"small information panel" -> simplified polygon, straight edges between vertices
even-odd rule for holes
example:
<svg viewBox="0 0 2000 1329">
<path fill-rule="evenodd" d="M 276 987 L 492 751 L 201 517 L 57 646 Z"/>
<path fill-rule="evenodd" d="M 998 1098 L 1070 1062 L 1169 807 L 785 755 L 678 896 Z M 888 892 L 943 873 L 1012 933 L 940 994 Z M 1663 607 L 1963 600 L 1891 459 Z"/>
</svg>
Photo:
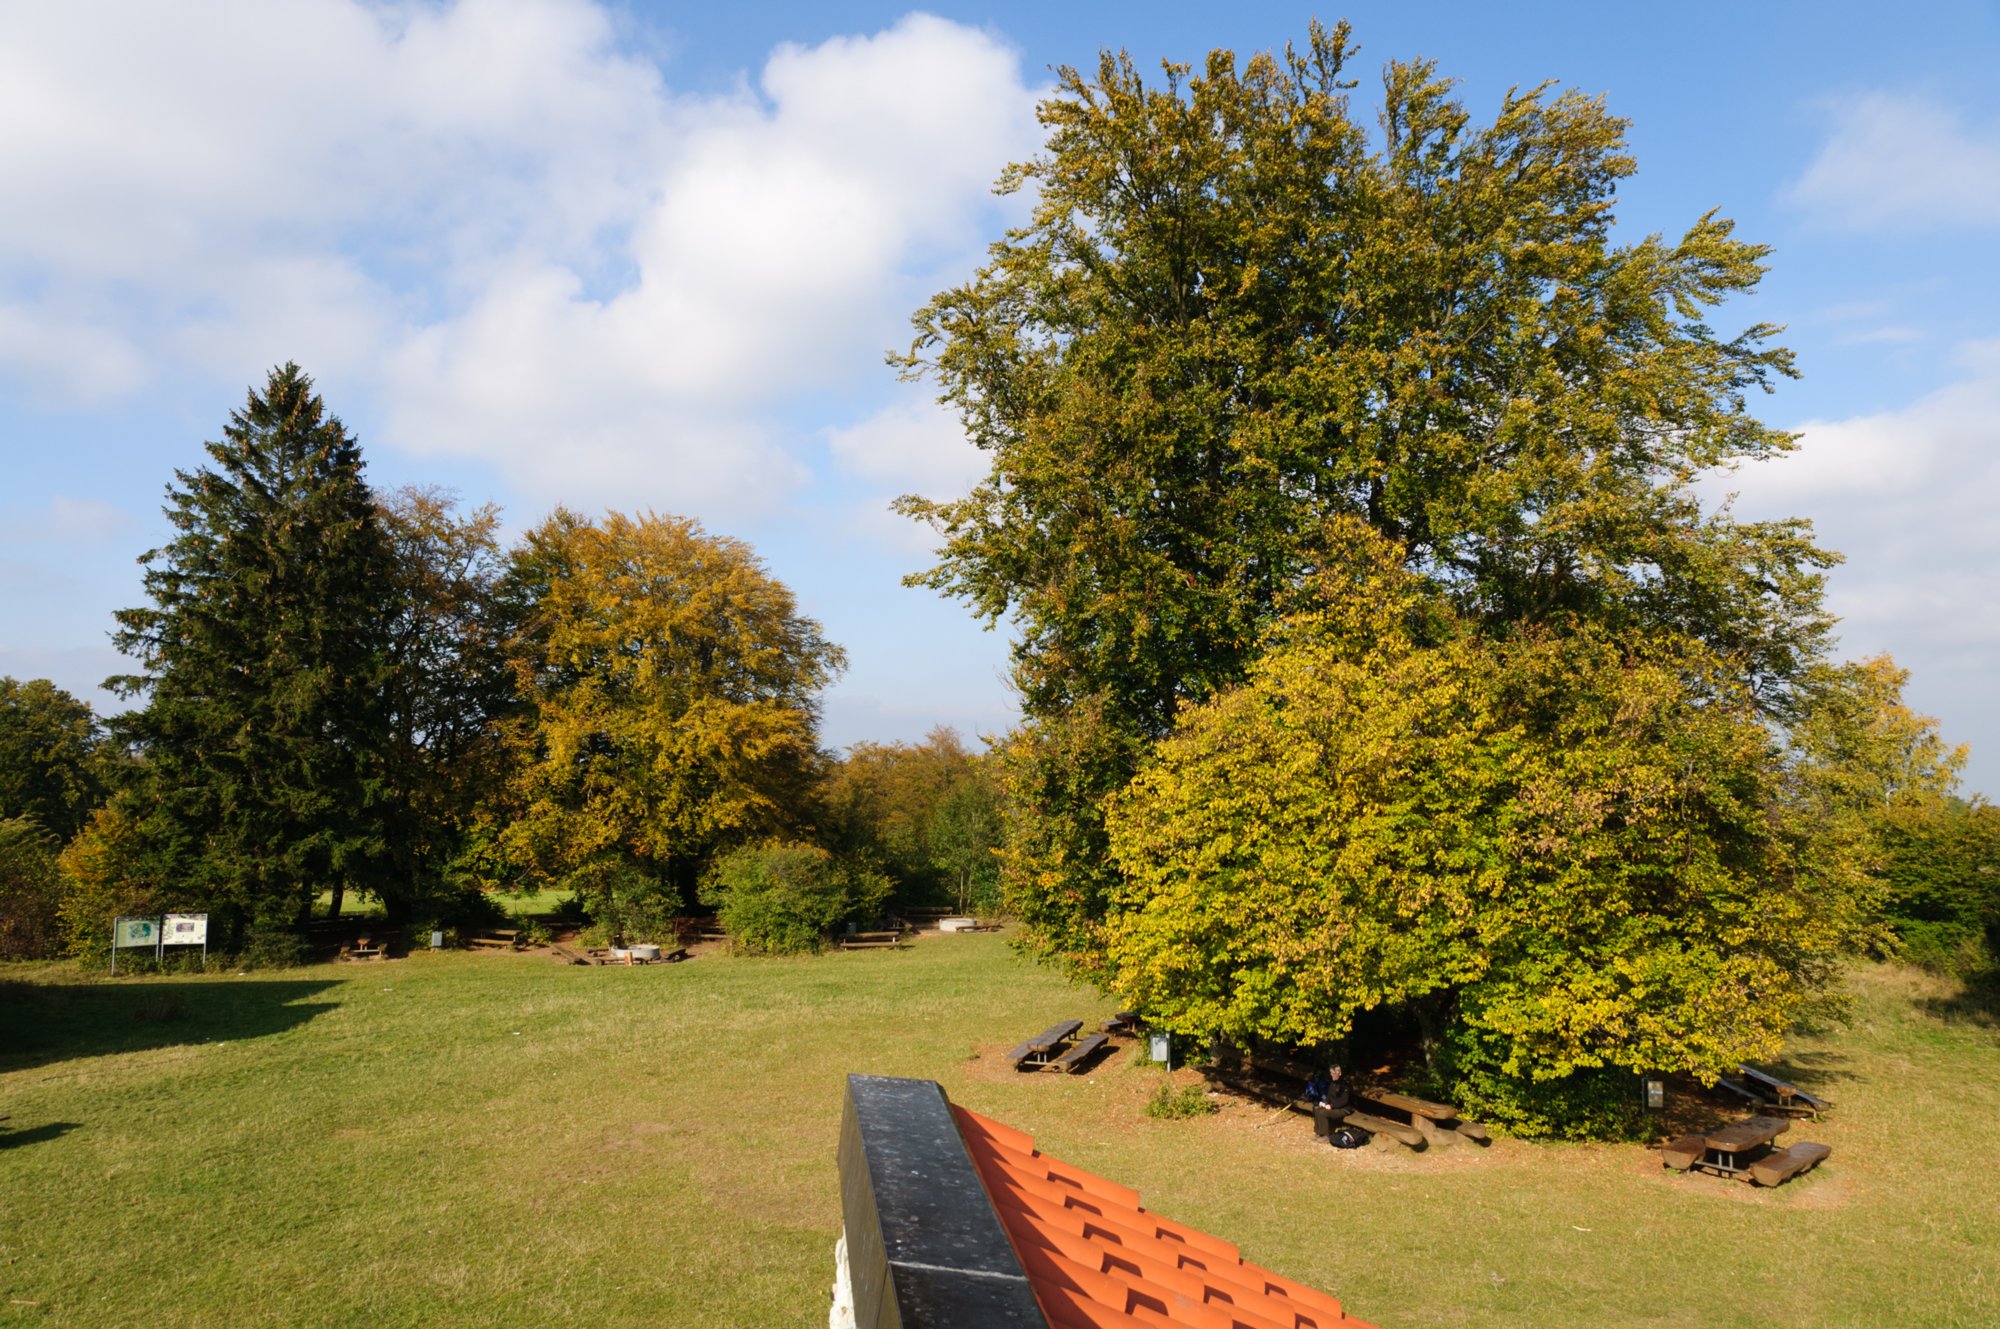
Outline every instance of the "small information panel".
<svg viewBox="0 0 2000 1329">
<path fill-rule="evenodd" d="M 156 948 L 159 943 L 160 935 L 158 922 L 150 918 L 121 918 L 115 922 L 113 948 Z"/>
<path fill-rule="evenodd" d="M 206 914 L 166 914 L 163 921 L 163 941 L 165 945 L 206 945 L 208 918 Z"/>
</svg>

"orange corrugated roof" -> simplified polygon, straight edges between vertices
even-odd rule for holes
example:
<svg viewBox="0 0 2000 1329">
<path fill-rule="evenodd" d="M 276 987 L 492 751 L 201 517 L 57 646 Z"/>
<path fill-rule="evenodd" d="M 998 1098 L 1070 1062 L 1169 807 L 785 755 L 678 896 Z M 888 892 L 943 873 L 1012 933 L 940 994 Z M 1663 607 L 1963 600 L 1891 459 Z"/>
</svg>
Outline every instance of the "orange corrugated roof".
<svg viewBox="0 0 2000 1329">
<path fill-rule="evenodd" d="M 1043 1312 L 1056 1329 L 1121 1329 L 1184 1326 L 1193 1329 L 1373 1329 L 1344 1314 L 1337 1299 L 1243 1260 L 1235 1246 L 1144 1210 L 1137 1192 L 1038 1152 L 1030 1136 L 953 1104 L 964 1141 L 1012 1241 Z"/>
</svg>

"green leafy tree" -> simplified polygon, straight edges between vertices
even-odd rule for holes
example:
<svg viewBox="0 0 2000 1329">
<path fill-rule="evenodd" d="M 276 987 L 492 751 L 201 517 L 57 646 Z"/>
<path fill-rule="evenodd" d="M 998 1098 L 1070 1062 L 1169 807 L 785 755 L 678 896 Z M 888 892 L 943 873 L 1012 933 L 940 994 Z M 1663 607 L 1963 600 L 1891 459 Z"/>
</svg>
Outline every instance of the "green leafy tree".
<svg viewBox="0 0 2000 1329">
<path fill-rule="evenodd" d="M 63 840 L 75 834 L 106 795 L 106 765 L 97 721 L 89 705 L 42 678 L 23 682 L 0 676 L 0 817 L 27 817 Z"/>
<path fill-rule="evenodd" d="M 1036 190 L 1032 220 L 994 246 L 987 266 L 919 311 L 906 371 L 932 379 L 992 461 L 989 475 L 963 499 L 901 502 L 944 536 L 938 566 L 914 579 L 1019 625 L 1015 673 L 1029 725 L 1010 748 L 1009 892 L 1045 949 L 1089 963 L 1121 888 L 1106 849 L 1102 810 L 1187 706 L 1241 681 L 1266 631 L 1329 558 L 1339 517 L 1365 522 L 1455 614 L 1498 635 L 1590 624 L 1614 634 L 1684 637 L 1712 650 L 1764 712 L 1784 717 L 1826 637 L 1819 574 L 1832 561 L 1801 522 L 1755 524 L 1704 511 L 1691 484 L 1701 474 L 1793 446 L 1750 413 L 1745 395 L 1792 370 L 1768 325 L 1719 334 L 1706 321 L 1717 305 L 1755 289 L 1766 252 L 1709 214 L 1676 239 L 1611 240 L 1617 183 L 1633 171 L 1623 124 L 1596 98 L 1539 88 L 1509 94 L 1492 122 L 1477 125 L 1430 63 L 1390 63 L 1383 72 L 1377 145 L 1349 104 L 1349 30 L 1314 28 L 1305 49 L 1239 63 L 1226 51 L 1149 84 L 1127 58 L 1106 54 L 1092 79 L 1066 68 L 1041 112 L 1048 146 L 1004 181 Z"/>
<path fill-rule="evenodd" d="M 521 569 L 508 593 L 522 620 L 518 664 L 521 690 L 533 707 L 516 728 L 515 818 L 503 833 L 507 845 L 538 879 L 569 884 L 607 904 L 606 882 L 620 882 L 629 897 L 635 869 L 665 895 L 685 897 L 717 850 L 786 831 L 801 819 L 822 760 L 815 740 L 820 692 L 844 665 L 844 657 L 746 546 L 679 517 L 610 515 L 597 524 L 560 512 L 530 534 L 516 560 Z"/>
<path fill-rule="evenodd" d="M 436 917 L 449 911 L 451 895 L 462 886 L 466 859 L 481 851 L 509 771 L 502 726 L 520 709 L 508 644 L 512 623 L 500 596 L 507 565 L 498 543 L 499 509 L 491 504 L 461 512 L 451 494 L 434 488 L 404 487 L 381 504 L 379 517 L 394 563 L 386 679 L 388 740 L 385 773 L 393 832 L 383 872 L 371 884 L 393 917 Z"/>
<path fill-rule="evenodd" d="M 1000 830 L 997 784 L 991 759 L 968 751 L 954 730 L 939 726 L 920 744 L 857 743 L 830 771 L 821 792 L 830 833 L 844 854 L 878 862 L 896 884 L 898 897 L 911 904 L 953 899 L 963 911 L 984 893 L 990 902 Z"/>
<path fill-rule="evenodd" d="M 244 922 L 281 927 L 303 921 L 320 891 L 369 880 L 388 850 L 383 759 L 388 734 L 384 698 L 389 641 L 387 596 L 396 572 L 357 444 L 295 364 L 276 368 L 208 449 L 210 466 L 176 473 L 165 510 L 175 537 L 144 557 L 149 605 L 119 612 L 116 646 L 140 663 L 140 672 L 111 682 L 144 705 L 117 722 L 141 755 L 145 833 L 160 881 L 224 914 L 223 945 L 239 942 Z"/>
<path fill-rule="evenodd" d="M 978 760 L 965 777 L 949 788 L 938 803 L 932 817 L 930 836 L 932 860 L 954 892 L 958 909 L 962 914 L 974 909 L 989 909 L 997 905 L 998 853 L 1004 835 L 999 788 L 993 776 L 991 759 Z"/>
</svg>

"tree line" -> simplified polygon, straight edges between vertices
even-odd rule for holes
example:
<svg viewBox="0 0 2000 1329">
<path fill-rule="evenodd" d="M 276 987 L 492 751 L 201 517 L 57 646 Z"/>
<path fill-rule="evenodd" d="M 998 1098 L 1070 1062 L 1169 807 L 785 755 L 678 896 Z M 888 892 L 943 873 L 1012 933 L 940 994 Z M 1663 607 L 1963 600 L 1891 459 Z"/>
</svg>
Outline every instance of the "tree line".
<svg viewBox="0 0 2000 1329">
<path fill-rule="evenodd" d="M 1013 665 L 1026 719 L 1003 755 L 1011 808 L 1003 884 L 1036 949 L 1188 1037 L 1337 1050 L 1393 1022 L 1422 1043 L 1431 1085 L 1475 1111 L 1528 1130 L 1598 1134 L 1630 1103 L 1634 1070 L 1716 1073 L 1778 1051 L 1787 1028 L 1833 1001 L 1843 959 L 1884 942 L 1885 918 L 1928 954 L 1973 955 L 1995 922 L 1991 809 L 1948 803 L 1963 755 L 1902 704 L 1900 669 L 1835 659 L 1823 575 L 1838 562 L 1802 519 L 1752 523 L 1701 497 L 1699 479 L 1794 448 L 1749 401 L 1796 371 L 1770 324 L 1717 333 L 1716 314 L 1755 292 L 1769 253 L 1710 212 L 1676 238 L 1614 234 L 1618 184 L 1635 170 L 1623 123 L 1598 98 L 1542 87 L 1510 92 L 1491 121 L 1476 121 L 1431 62 L 1389 62 L 1367 118 L 1355 103 L 1351 30 L 1344 24 L 1245 63 L 1226 50 L 1151 81 L 1125 56 L 1106 52 L 1092 77 L 1066 68 L 1040 111 L 1046 149 L 1003 176 L 1003 188 L 1033 188 L 1031 217 L 992 246 L 987 265 L 919 310 L 903 368 L 956 408 L 991 469 L 966 497 L 900 501 L 943 540 L 937 565 L 911 579 L 1020 629 Z M 1953 845 L 1952 886 L 1909 882 L 1908 854 L 1933 838 Z M 1917 900 L 1950 921 L 1913 931 Z"/>
<path fill-rule="evenodd" d="M 393 925 L 425 930 L 483 918 L 495 889 L 565 889 L 607 934 L 646 939 L 701 903 L 742 913 L 747 944 L 798 949 L 847 918 L 867 919 L 891 901 L 991 903 L 998 795 L 987 760 L 942 730 L 922 744 L 862 745 L 844 760 L 819 745 L 819 699 L 846 659 L 747 545 L 675 516 L 556 512 L 503 549 L 495 506 L 464 507 L 434 488 L 379 495 L 367 484 L 359 445 L 292 364 L 250 394 L 200 468 L 177 472 L 166 497 L 173 538 L 143 555 L 146 604 L 118 613 L 114 641 L 137 668 L 108 683 L 135 704 L 105 721 L 45 680 L 0 683 L 0 841 L 6 859 L 3 944 L 10 955 L 102 950 L 113 916 L 185 909 L 209 912 L 219 948 L 281 962 L 303 955 L 303 927 L 359 894 Z"/>
</svg>

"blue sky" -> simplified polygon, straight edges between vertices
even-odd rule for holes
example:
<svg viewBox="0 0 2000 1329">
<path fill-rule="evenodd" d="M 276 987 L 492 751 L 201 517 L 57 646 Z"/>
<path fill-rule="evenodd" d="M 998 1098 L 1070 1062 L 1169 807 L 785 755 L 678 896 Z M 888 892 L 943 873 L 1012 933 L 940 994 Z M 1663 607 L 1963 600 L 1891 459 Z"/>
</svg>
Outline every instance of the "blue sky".
<svg viewBox="0 0 2000 1329">
<path fill-rule="evenodd" d="M 691 5 L 502 0 L 393 4 L 322 0 L 158 4 L 0 4 L 0 511 L 0 674 L 47 677 L 102 704 L 111 611 L 139 601 L 137 555 L 162 537 L 161 490 L 272 364 L 296 358 L 362 440 L 376 484 L 438 483 L 503 504 L 517 529 L 557 504 L 682 512 L 753 542 L 852 658 L 826 709 L 828 741 L 913 738 L 940 722 L 976 735 L 1010 723 L 1004 640 L 899 577 L 925 564 L 926 538 L 885 511 L 894 493 L 962 488 L 979 464 L 947 419 L 882 364 L 924 297 L 964 276 L 1020 205 L 987 192 L 1000 167 L 1037 147 L 1032 106 L 1052 67 L 1121 46 L 1145 63 L 1265 49 L 1302 36 L 1313 10 L 1277 5 Z M 2000 790 L 2000 722 L 1986 696 L 1999 658 L 2000 456 L 2000 130 L 2000 9 L 1936 3 L 1912 13 L 1834 4 L 1350 4 L 1365 82 L 1386 58 L 1434 57 L 1481 115 L 1511 86 L 1550 80 L 1602 94 L 1628 119 L 1639 170 L 1620 199 L 1621 232 L 1678 231 L 1713 206 L 1776 250 L 1764 289 L 1725 311 L 1718 326 L 1782 322 L 1806 377 L 1761 402 L 1764 418 L 1805 435 L 1795 456 L 1713 482 L 1748 515 L 1804 514 L 1849 561 L 1831 581 L 1847 654 L 1893 653 L 1913 674 L 1909 698 L 1974 750 L 1968 788 Z"/>
</svg>

